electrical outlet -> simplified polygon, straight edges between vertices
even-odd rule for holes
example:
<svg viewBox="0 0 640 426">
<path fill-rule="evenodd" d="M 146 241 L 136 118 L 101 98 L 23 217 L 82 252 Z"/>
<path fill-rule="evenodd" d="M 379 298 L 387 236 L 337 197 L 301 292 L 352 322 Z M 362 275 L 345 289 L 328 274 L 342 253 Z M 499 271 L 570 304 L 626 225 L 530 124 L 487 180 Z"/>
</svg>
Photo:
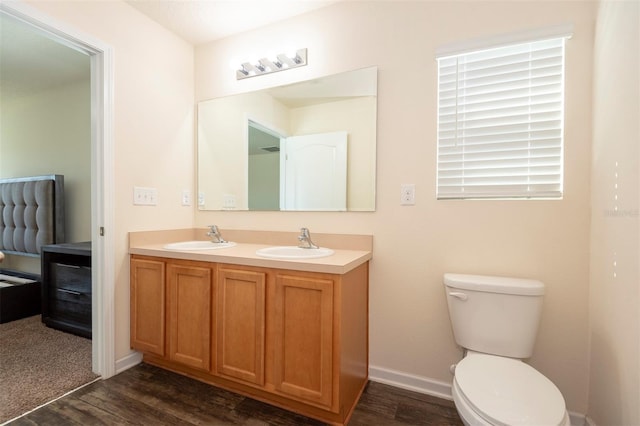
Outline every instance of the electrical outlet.
<svg viewBox="0 0 640 426">
<path fill-rule="evenodd" d="M 133 194 L 133 205 L 142 205 L 153 206 L 157 205 L 157 200 L 158 196 L 156 188 L 134 187 Z"/>
<path fill-rule="evenodd" d="M 189 190 L 183 190 L 182 193 L 182 200 L 181 202 L 182 206 L 191 206 L 192 204 L 192 200 L 191 191 Z"/>
<path fill-rule="evenodd" d="M 225 210 L 232 210 L 236 208 L 236 196 L 232 194 L 223 194 L 223 204 L 222 209 Z"/>
<path fill-rule="evenodd" d="M 201 206 L 205 206 L 205 193 L 201 191 L 199 192 L 198 193 L 198 205 Z"/>
<path fill-rule="evenodd" d="M 400 205 L 415 205 L 415 184 L 401 184 L 401 194 Z"/>
</svg>

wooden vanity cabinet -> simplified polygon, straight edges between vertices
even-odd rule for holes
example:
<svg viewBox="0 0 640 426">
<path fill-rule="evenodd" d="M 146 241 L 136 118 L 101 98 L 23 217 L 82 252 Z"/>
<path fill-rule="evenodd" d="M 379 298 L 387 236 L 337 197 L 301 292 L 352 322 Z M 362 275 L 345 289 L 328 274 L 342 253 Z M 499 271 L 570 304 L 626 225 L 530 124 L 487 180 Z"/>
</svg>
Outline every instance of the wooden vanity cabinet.
<svg viewBox="0 0 640 426">
<path fill-rule="evenodd" d="M 210 370 L 211 321 L 213 297 L 213 267 L 190 261 L 168 261 L 160 258 L 132 256 L 130 264 L 130 296 L 131 322 L 130 339 L 131 347 L 144 353 L 155 355 L 197 369 Z"/>
<path fill-rule="evenodd" d="M 274 392 L 287 398 L 321 410 L 308 409 L 301 413 L 331 423 L 342 424 L 348 420 L 368 380 L 368 261 L 343 275 L 276 270 L 268 318 L 272 326 L 273 374 Z"/>
<path fill-rule="evenodd" d="M 154 258 L 139 258 L 133 255 L 130 262 L 130 335 L 131 347 L 144 353 L 154 354 L 163 357 L 165 356 L 166 289 L 165 276 L 165 262 Z"/>
<path fill-rule="evenodd" d="M 273 339 L 274 345 L 274 383 L 277 391 L 300 400 L 309 402 L 325 407 L 333 408 L 333 351 L 334 341 L 333 325 L 334 321 L 333 294 L 334 282 L 331 278 L 302 276 L 283 273 L 277 273 L 275 283 L 272 316 L 274 327 Z"/>
<path fill-rule="evenodd" d="M 240 267 L 233 265 L 220 265 L 217 274 L 217 308 L 216 312 L 217 336 L 213 350 L 217 354 L 215 366 L 215 373 L 227 378 L 256 385 L 263 386 L 265 382 L 265 334 L 266 323 L 265 310 L 267 273 L 259 270 Z"/>
<path fill-rule="evenodd" d="M 167 300 L 168 316 L 168 356 L 170 360 L 193 368 L 208 371 L 210 367 L 210 349 L 212 332 L 213 280 L 213 271 L 211 267 L 200 263 L 182 261 L 167 263 L 167 284 L 168 296 Z"/>
<path fill-rule="evenodd" d="M 145 361 L 331 424 L 343 424 L 347 422 L 368 380 L 368 261 L 343 275 L 170 259 L 131 255 L 131 347 L 143 352 Z"/>
</svg>

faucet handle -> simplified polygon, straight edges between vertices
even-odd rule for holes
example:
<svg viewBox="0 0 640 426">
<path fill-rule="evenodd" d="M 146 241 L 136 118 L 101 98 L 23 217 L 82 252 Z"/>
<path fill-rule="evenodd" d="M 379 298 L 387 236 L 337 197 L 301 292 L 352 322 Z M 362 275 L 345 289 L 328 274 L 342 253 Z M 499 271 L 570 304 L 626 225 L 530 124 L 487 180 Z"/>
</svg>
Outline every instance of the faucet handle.
<svg viewBox="0 0 640 426">
<path fill-rule="evenodd" d="M 211 237 L 212 238 L 212 242 L 217 243 L 226 243 L 227 241 L 223 239 L 216 225 L 208 225 L 210 229 L 210 230 L 206 235 Z"/>
<path fill-rule="evenodd" d="M 300 229 L 301 233 L 298 237 L 298 241 L 299 240 L 301 244 L 298 246 L 301 248 L 311 249 L 315 249 L 320 248 L 312 242 L 308 228 L 302 228 Z"/>
</svg>

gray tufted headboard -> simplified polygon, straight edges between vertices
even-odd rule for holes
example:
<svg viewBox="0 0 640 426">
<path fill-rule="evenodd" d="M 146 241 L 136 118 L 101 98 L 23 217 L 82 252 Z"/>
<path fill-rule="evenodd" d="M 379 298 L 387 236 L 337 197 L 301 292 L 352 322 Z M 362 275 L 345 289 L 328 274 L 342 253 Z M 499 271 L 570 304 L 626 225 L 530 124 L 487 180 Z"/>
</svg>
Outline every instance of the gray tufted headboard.
<svg viewBox="0 0 640 426">
<path fill-rule="evenodd" d="M 11 254 L 39 257 L 42 245 L 64 243 L 64 178 L 61 174 L 33 177 L 0 179 L 0 251 Z"/>
</svg>

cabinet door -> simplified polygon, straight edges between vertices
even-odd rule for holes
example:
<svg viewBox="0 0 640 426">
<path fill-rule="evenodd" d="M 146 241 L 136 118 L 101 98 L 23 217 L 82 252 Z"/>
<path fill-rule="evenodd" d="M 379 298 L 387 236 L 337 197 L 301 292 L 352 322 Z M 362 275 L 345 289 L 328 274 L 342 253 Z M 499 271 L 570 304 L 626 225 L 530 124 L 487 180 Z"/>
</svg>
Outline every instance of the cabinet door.
<svg viewBox="0 0 640 426">
<path fill-rule="evenodd" d="M 212 289 L 212 272 L 211 268 L 169 263 L 167 267 L 169 324 L 169 359 L 197 369 L 210 370 L 210 356 Z"/>
<path fill-rule="evenodd" d="M 166 295 L 165 280 L 165 264 L 161 261 L 132 258 L 130 264 L 130 308 L 131 326 L 130 335 L 132 348 L 144 352 L 152 353 L 161 356 L 165 356 L 165 299 Z"/>
<path fill-rule="evenodd" d="M 218 271 L 217 290 L 217 351 L 215 371 L 220 375 L 262 386 L 264 382 L 265 328 L 265 273 L 226 267 L 220 267 Z"/>
<path fill-rule="evenodd" d="M 276 278 L 274 302 L 274 378 L 276 390 L 289 396 L 325 407 L 332 407 L 333 380 L 333 281 L 329 279 L 320 279 L 289 275 L 278 275 Z"/>
</svg>

